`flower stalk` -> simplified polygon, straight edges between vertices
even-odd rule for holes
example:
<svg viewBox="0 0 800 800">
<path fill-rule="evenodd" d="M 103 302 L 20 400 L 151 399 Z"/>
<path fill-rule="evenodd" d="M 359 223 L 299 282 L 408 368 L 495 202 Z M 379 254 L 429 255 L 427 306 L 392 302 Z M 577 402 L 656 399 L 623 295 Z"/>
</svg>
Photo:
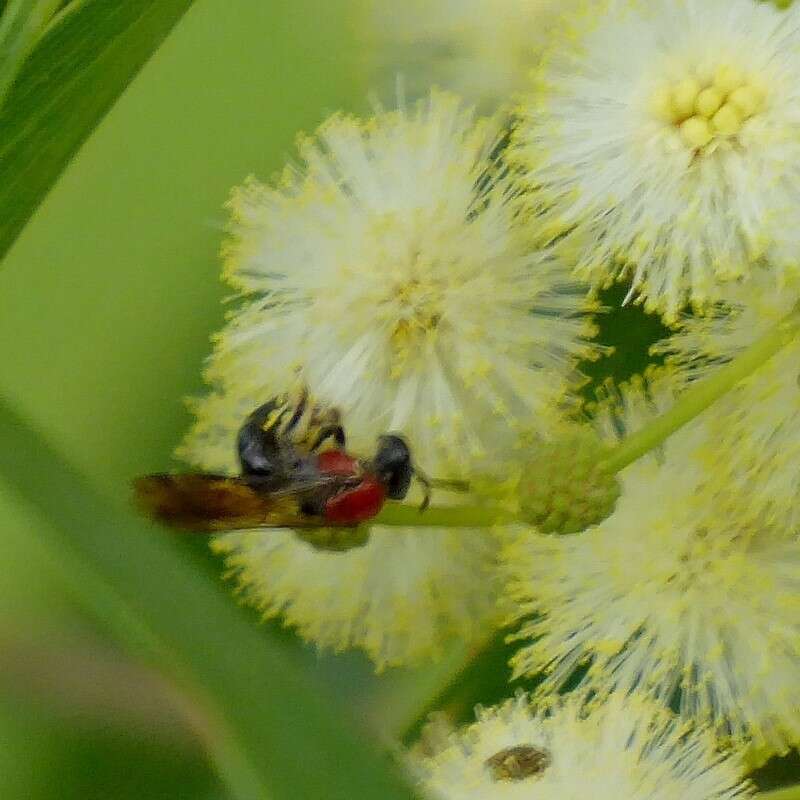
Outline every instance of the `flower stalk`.
<svg viewBox="0 0 800 800">
<path fill-rule="evenodd" d="M 796 785 L 788 787 L 758 794 L 759 800 L 800 800 L 800 785 Z"/>
<path fill-rule="evenodd" d="M 480 505 L 463 505 L 444 507 L 430 507 L 423 511 L 420 507 L 407 504 L 387 504 L 374 520 L 374 524 L 391 527 L 402 527 L 422 525 L 426 527 L 489 527 L 509 513 L 498 507 L 486 504 Z"/>
<path fill-rule="evenodd" d="M 661 444 L 672 434 L 698 416 L 737 384 L 751 375 L 800 333 L 800 305 L 798 305 L 772 329 L 754 343 L 740 355 L 709 378 L 692 386 L 670 410 L 636 433 L 628 437 L 614 449 L 606 462 L 606 468 L 613 473 L 618 472 Z"/>
</svg>

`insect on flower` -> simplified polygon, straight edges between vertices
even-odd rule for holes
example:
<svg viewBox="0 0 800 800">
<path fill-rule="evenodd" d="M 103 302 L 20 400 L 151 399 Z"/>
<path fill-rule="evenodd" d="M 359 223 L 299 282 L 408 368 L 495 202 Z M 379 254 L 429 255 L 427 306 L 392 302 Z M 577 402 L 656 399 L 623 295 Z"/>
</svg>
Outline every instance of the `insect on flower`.
<svg viewBox="0 0 800 800">
<path fill-rule="evenodd" d="M 522 781 L 528 778 L 541 775 L 551 764 L 551 755 L 547 750 L 526 744 L 505 748 L 487 759 L 485 764 L 496 781 Z"/>
<path fill-rule="evenodd" d="M 272 398 L 252 412 L 239 430 L 237 444 L 241 473 L 236 477 L 205 473 L 155 474 L 138 478 L 134 487 L 139 505 L 153 517 L 175 528 L 203 532 L 214 532 L 265 527 L 287 527 L 354 526 L 377 516 L 386 499 L 403 500 L 415 475 L 426 491 L 421 510 L 428 506 L 430 481 L 413 468 L 409 447 L 402 437 L 390 433 L 379 437 L 375 455 L 369 460 L 359 459 L 345 451 L 346 436 L 337 411 L 309 407 L 305 391 L 292 410 L 285 398 Z M 294 436 L 307 412 L 310 418 L 304 436 Z M 320 448 L 331 440 L 335 446 L 320 453 Z"/>
</svg>

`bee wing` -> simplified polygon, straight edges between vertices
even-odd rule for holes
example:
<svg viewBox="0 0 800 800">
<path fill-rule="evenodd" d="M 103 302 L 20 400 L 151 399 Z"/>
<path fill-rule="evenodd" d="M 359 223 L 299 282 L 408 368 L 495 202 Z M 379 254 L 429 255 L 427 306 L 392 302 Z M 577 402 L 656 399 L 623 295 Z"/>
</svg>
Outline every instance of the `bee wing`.
<svg viewBox="0 0 800 800">
<path fill-rule="evenodd" d="M 148 515 L 174 528 L 207 533 L 265 527 L 317 527 L 325 524 L 323 518 L 301 513 L 298 493 L 315 487 L 309 482 L 300 487 L 287 487 L 277 491 L 268 491 L 253 485 L 247 479 L 217 475 L 185 473 L 181 474 L 157 474 L 140 477 L 133 483 L 137 503 Z"/>
</svg>

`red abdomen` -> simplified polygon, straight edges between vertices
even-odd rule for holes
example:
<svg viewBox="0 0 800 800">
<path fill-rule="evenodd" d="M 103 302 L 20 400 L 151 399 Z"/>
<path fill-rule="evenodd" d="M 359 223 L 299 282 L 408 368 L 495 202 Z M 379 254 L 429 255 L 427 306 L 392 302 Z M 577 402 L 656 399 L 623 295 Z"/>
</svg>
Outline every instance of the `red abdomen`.
<svg viewBox="0 0 800 800">
<path fill-rule="evenodd" d="M 342 450 L 330 450 L 319 454 L 317 457 L 317 465 L 320 471 L 326 474 L 341 476 L 346 477 L 358 475 L 361 471 L 361 467 L 359 461 Z"/>
<path fill-rule="evenodd" d="M 326 502 L 324 515 L 326 520 L 332 524 L 341 525 L 354 525 L 371 519 L 379 513 L 386 498 L 386 491 L 383 485 L 375 478 L 371 476 L 366 476 L 356 487 L 344 491 L 331 498 Z"/>
</svg>

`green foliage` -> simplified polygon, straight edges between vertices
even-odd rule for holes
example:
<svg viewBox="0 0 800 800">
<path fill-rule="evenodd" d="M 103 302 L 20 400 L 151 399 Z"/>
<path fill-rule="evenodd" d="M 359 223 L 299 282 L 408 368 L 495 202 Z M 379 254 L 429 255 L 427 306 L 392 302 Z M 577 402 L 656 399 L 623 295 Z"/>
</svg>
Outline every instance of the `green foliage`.
<svg viewBox="0 0 800 800">
<path fill-rule="evenodd" d="M 3 57 L 0 68 L 0 109 L 0 257 L 5 253 L 71 158 L 165 36 L 190 5 L 192 0 L 127 0 L 123 3 L 110 3 L 105 0 L 88 0 L 70 5 L 36 42 L 39 30 L 59 3 L 53 2 L 10 2 L 3 17 Z"/>
<path fill-rule="evenodd" d="M 616 284 L 600 293 L 599 300 L 605 311 L 595 317 L 599 330 L 597 340 L 610 349 L 605 356 L 595 361 L 584 361 L 580 366 L 580 371 L 592 380 L 585 388 L 585 398 L 592 401 L 595 387 L 609 377 L 618 382 L 626 381 L 634 375 L 643 373 L 654 361 L 648 350 L 652 344 L 669 336 L 670 332 L 657 315 L 646 313 L 642 307 L 633 303 L 623 305 L 627 290 L 625 286 Z"/>
<path fill-rule="evenodd" d="M 27 57 L 45 26 L 62 4 L 61 0 L 12 0 L 5 6 L 0 8 L 0 106 L 21 65 Z"/>
<path fill-rule="evenodd" d="M 199 748 L 190 749 L 177 745 L 174 741 L 152 740 L 142 736 L 141 729 L 119 730 L 97 721 L 92 725 L 84 719 L 77 721 L 69 717 L 56 718 L 52 711 L 32 702 L 7 702 L 0 698 L 0 793 L 9 800 L 43 800 L 56 797 L 60 800 L 82 800 L 99 797 L 97 786 L 113 787 L 113 800 L 169 799 L 176 800 L 227 800 L 228 796 L 213 775 Z M 220 787 L 214 795 L 207 792 L 210 786 Z M 119 687 L 121 695 L 126 687 Z"/>
</svg>

